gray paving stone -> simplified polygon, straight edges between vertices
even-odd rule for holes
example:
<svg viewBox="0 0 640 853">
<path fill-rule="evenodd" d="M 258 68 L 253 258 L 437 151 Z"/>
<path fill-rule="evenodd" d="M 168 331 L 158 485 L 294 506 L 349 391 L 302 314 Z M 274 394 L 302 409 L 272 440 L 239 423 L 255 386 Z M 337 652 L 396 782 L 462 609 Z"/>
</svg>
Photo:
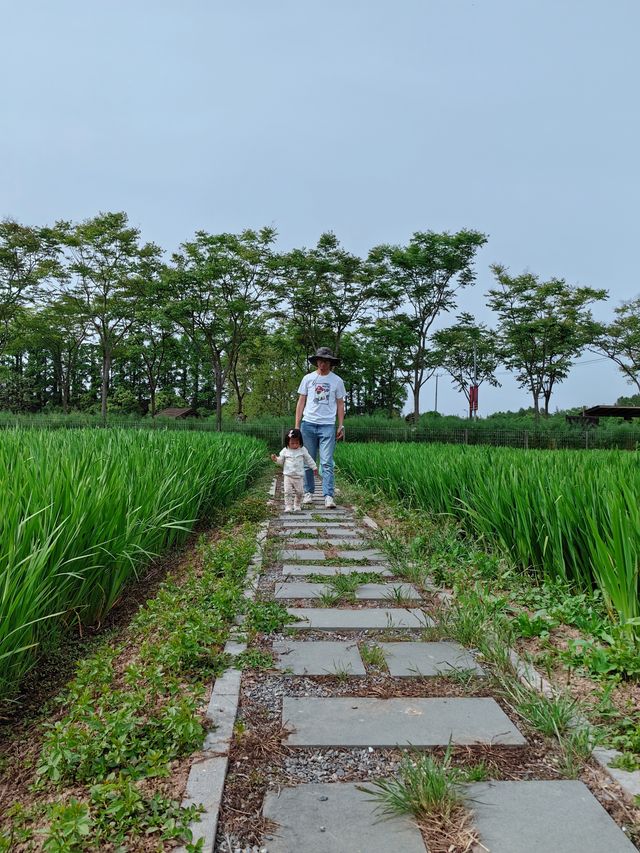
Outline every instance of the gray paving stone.
<svg viewBox="0 0 640 853">
<path fill-rule="evenodd" d="M 316 561 L 325 559 L 325 555 L 323 551 L 312 549 L 298 549 L 294 550 L 286 549 L 280 553 L 281 560 L 303 560 Z"/>
<path fill-rule="evenodd" d="M 386 601 L 393 600 L 394 590 L 399 589 L 405 600 L 420 600 L 420 595 L 415 588 L 405 584 L 362 584 L 356 589 L 355 596 L 357 600 L 368 601 Z M 326 592 L 330 592 L 334 588 L 329 584 L 322 584 L 306 582 L 276 583 L 275 594 L 275 599 L 319 598 Z"/>
<path fill-rule="evenodd" d="M 386 556 L 382 553 L 376 550 L 370 549 L 365 550 L 361 550 L 338 551 L 338 557 L 342 559 L 359 559 L 380 562 L 386 560 Z"/>
<path fill-rule="evenodd" d="M 394 602 L 396 590 L 400 594 L 404 600 L 412 600 L 419 601 L 421 597 L 417 590 L 411 585 L 399 583 L 395 584 L 391 583 L 383 584 L 367 583 L 369 584 L 363 584 L 356 589 L 356 600 L 369 600 Z"/>
<path fill-rule="evenodd" d="M 421 834 L 414 822 L 408 817 L 381 818 L 377 805 L 367 793 L 360 791 L 355 783 L 336 783 L 314 784 L 308 783 L 266 794 L 263 810 L 264 816 L 279 825 L 268 844 L 269 853 L 358 853 L 427 853 Z"/>
<path fill-rule="evenodd" d="M 283 565 L 282 571 L 284 576 L 300 577 L 315 574 L 327 576 L 333 576 L 342 574 L 346 575 L 354 573 L 359 574 L 375 572 L 385 577 L 393 577 L 392 572 L 385 567 L 381 566 L 361 565 L 337 566 L 333 565 L 299 565 L 291 563 L 287 563 Z M 296 559 L 295 556 L 289 559 Z"/>
<path fill-rule="evenodd" d="M 309 629 L 320 630 L 357 630 L 394 628 L 419 629 L 433 625 L 433 621 L 418 609 L 361 608 L 357 609 L 343 608 L 288 608 L 288 612 L 293 616 L 301 617 L 306 621 L 291 623 L 291 628 L 301 630 Z"/>
<path fill-rule="evenodd" d="M 363 698 L 300 698 L 284 696 L 282 721 L 294 729 L 286 741 L 288 745 L 310 747 L 357 747 L 368 746 L 380 748 L 401 746 L 427 747 L 452 743 L 465 745 L 482 743 L 491 744 L 523 745 L 527 741 L 492 698 L 399 698 L 385 699 Z"/>
<path fill-rule="evenodd" d="M 380 643 L 391 676 L 409 677 L 414 676 L 433 676 L 448 672 L 452 670 L 473 669 L 480 675 L 484 675 L 484 671 L 477 663 L 473 655 L 459 644 L 451 642 L 395 642 L 391 643 Z"/>
<path fill-rule="evenodd" d="M 364 676 L 366 672 L 355 643 L 324 641 L 303 642 L 287 641 L 278 641 L 273 643 L 273 648 L 279 659 L 276 664 L 278 669 L 289 671 L 296 675 L 324 675 L 344 672 L 354 676 Z"/>
<path fill-rule="evenodd" d="M 350 518 L 354 518 L 353 514 L 347 510 L 339 508 L 325 512 L 319 512 L 314 508 L 312 511 L 304 510 L 294 513 L 287 513 L 281 512 L 278 518 L 285 520 L 291 519 L 293 517 L 299 519 L 309 521 L 315 521 L 319 520 L 328 521 L 334 521 L 335 519 Z"/>
<path fill-rule="evenodd" d="M 282 521 L 281 524 L 283 528 L 292 527 L 315 527 L 323 529 L 339 529 L 347 527 L 354 523 L 350 522 L 343 522 L 339 521 L 329 522 L 307 521 L 302 521 L 294 516 L 291 518 L 287 518 Z"/>
<path fill-rule="evenodd" d="M 286 540 L 288 547 L 297 546 L 303 546 L 314 545 L 323 548 L 351 545 L 364 547 L 368 544 L 365 540 L 353 538 L 335 538 L 324 536 L 309 538 L 296 538 L 290 537 L 286 532 L 279 535 Z"/>
<path fill-rule="evenodd" d="M 287 599 L 313 599 L 321 597 L 326 591 L 330 591 L 331 587 L 327 584 L 321 584 L 309 582 L 291 582 L 287 583 L 276 583 L 274 598 L 278 600 Z"/>
<path fill-rule="evenodd" d="M 214 755 L 193 763 L 190 771 L 182 804 L 185 809 L 194 805 L 204 806 L 204 811 L 190 826 L 193 833 L 193 843 L 203 840 L 203 850 L 213 850 L 215 842 L 219 812 L 224 786 L 228 761 L 228 755 L 220 756 Z"/>
<path fill-rule="evenodd" d="M 475 816 L 475 822 L 482 844 L 493 853 L 632 853 L 637 850 L 583 783 L 571 780 L 533 781 L 479 783 L 469 786 L 466 793 Z"/>
</svg>

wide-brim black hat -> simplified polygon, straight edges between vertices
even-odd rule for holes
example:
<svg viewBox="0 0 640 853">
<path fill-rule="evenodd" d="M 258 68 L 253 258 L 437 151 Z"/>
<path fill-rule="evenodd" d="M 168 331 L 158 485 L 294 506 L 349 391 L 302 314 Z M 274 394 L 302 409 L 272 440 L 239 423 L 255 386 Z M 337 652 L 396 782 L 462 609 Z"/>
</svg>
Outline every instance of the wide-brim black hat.
<svg viewBox="0 0 640 853">
<path fill-rule="evenodd" d="M 316 366 L 318 358 L 331 361 L 333 366 L 337 366 L 341 363 L 340 359 L 333 355 L 332 351 L 326 347 L 320 347 L 314 355 L 308 357 L 308 361 Z"/>
</svg>

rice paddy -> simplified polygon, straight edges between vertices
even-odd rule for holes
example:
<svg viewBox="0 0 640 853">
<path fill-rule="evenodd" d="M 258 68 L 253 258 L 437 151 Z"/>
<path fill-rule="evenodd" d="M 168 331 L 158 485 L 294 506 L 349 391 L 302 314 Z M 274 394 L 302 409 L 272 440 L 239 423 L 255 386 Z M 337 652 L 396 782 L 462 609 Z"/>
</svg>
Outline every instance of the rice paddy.
<svg viewBox="0 0 640 853">
<path fill-rule="evenodd" d="M 350 445 L 339 447 L 336 456 L 341 473 L 364 486 L 378 490 L 413 507 L 431 512 L 454 514 L 466 530 L 509 552 L 521 568 L 540 578 L 564 579 L 581 589 L 599 587 L 612 616 L 630 633 L 640 633 L 639 563 L 640 555 L 640 471 L 637 454 L 617 451 L 525 451 L 506 448 L 396 444 L 374 445 Z"/>
<path fill-rule="evenodd" d="M 0 432 L 0 699 L 11 696 L 43 647 L 54 642 L 60 631 L 72 624 L 92 624 L 101 619 L 119 599 L 126 584 L 150 558 L 183 541 L 197 520 L 240 495 L 249 479 L 263 463 L 265 449 L 262 442 L 242 436 L 223 434 L 103 430 L 45 431 L 11 428 Z"/>
</svg>

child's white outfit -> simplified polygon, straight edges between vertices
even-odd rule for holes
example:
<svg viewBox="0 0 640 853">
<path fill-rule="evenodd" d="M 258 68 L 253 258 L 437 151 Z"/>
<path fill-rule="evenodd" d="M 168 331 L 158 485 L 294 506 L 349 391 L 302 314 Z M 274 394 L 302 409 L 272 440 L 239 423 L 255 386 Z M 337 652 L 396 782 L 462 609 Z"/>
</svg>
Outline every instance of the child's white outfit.
<svg viewBox="0 0 640 853">
<path fill-rule="evenodd" d="M 301 510 L 301 502 L 303 495 L 304 471 L 306 466 L 315 471 L 317 467 L 316 463 L 304 447 L 293 449 L 285 447 L 280 451 L 276 462 L 283 467 L 284 483 L 284 498 L 285 512 Z"/>
</svg>

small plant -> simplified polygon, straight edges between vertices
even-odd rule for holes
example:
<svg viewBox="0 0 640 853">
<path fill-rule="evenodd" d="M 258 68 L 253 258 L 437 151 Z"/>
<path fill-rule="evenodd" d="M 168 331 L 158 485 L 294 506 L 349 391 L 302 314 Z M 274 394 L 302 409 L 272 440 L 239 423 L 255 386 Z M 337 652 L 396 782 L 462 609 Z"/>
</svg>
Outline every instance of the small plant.
<svg viewBox="0 0 640 853">
<path fill-rule="evenodd" d="M 568 731 L 566 735 L 556 731 L 556 735 L 561 751 L 561 759 L 558 767 L 564 778 L 573 779 L 579 778 L 585 763 L 589 760 L 598 741 L 597 734 L 591 726 L 582 725 Z"/>
<path fill-rule="evenodd" d="M 632 753 L 624 752 L 612 760 L 609 764 L 609 766 L 631 772 L 638 770 L 640 770 L 640 756 L 636 755 Z"/>
<path fill-rule="evenodd" d="M 341 599 L 340 593 L 329 588 L 327 588 L 320 593 L 318 600 L 321 607 L 334 607 Z"/>
<path fill-rule="evenodd" d="M 327 670 L 328 674 L 335 676 L 339 683 L 343 684 L 347 682 L 352 673 L 352 668 L 350 664 L 344 664 L 340 662 L 333 661 L 333 667 L 331 670 Z"/>
<path fill-rule="evenodd" d="M 443 671 L 442 674 L 446 676 L 451 681 L 461 685 L 467 687 L 473 682 L 478 675 L 478 671 L 474 667 L 462 668 L 451 667 L 451 668 Z"/>
<path fill-rule="evenodd" d="M 372 799 L 378 803 L 384 814 L 410 814 L 417 818 L 436 814 L 446 819 L 450 818 L 454 811 L 460 806 L 462 799 L 460 785 L 465 779 L 463 771 L 452 766 L 452 749 L 450 745 L 441 760 L 432 756 L 413 753 L 403 756 L 397 776 L 392 779 L 382 779 L 373 783 L 373 789 L 359 786 L 360 790 L 370 795 Z"/>
<path fill-rule="evenodd" d="M 363 661 L 366 665 L 376 667 L 382 669 L 386 669 L 386 662 L 382 648 L 376 644 L 368 644 L 362 643 L 359 650 Z"/>
<path fill-rule="evenodd" d="M 640 677 L 640 642 L 636 640 L 618 626 L 613 628 L 608 632 L 602 632 L 601 637 L 604 642 L 598 642 L 593 640 L 579 639 L 570 641 L 567 650 L 561 656 L 568 666 L 579 667 L 595 677 L 604 678 L 619 676 L 624 679 L 634 679 Z"/>
<path fill-rule="evenodd" d="M 490 768 L 483 760 L 477 764 L 465 769 L 464 771 L 465 777 L 465 781 L 468 783 L 480 782 L 485 781 L 490 778 L 491 774 Z"/>
<path fill-rule="evenodd" d="M 247 624 L 250 629 L 262 633 L 267 634 L 282 630 L 286 625 L 294 621 L 293 617 L 288 613 L 286 608 L 277 602 L 269 600 L 250 601 L 247 608 Z"/>
<path fill-rule="evenodd" d="M 538 637 L 548 637 L 553 624 L 546 618 L 541 613 L 537 613 L 531 616 L 525 612 L 521 612 L 513 619 L 511 623 L 514 630 L 518 635 L 525 638 Z"/>
<path fill-rule="evenodd" d="M 272 655 L 259 649 L 247 649 L 233 658 L 233 664 L 235 668 L 244 670 L 245 669 L 272 669 L 274 662 Z"/>
<path fill-rule="evenodd" d="M 393 586 L 388 593 L 385 594 L 385 599 L 396 606 L 403 607 L 409 607 L 414 601 L 407 593 L 408 591 L 406 587 L 398 586 Z"/>
<path fill-rule="evenodd" d="M 536 729 L 549 737 L 559 737 L 573 727 L 577 717 L 576 700 L 564 694 L 549 697 L 514 680 L 502 677 L 501 684 L 503 690 L 516 713 Z"/>
<path fill-rule="evenodd" d="M 81 802 L 75 798 L 71 798 L 67 803 L 52 803 L 48 813 L 50 824 L 42 849 L 48 853 L 65 853 L 82 848 L 84 840 L 92 833 L 92 821 L 87 804 Z"/>
</svg>

